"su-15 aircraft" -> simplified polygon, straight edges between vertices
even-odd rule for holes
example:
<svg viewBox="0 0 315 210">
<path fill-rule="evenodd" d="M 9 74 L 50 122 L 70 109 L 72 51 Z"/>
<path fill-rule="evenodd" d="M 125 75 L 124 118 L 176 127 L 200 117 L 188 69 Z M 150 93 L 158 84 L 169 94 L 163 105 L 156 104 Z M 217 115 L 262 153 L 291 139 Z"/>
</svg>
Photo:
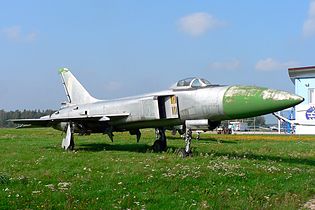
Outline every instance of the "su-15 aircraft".
<svg viewBox="0 0 315 210">
<path fill-rule="evenodd" d="M 165 133 L 165 129 L 178 125 L 182 125 L 189 120 L 207 119 L 209 128 L 214 129 L 224 120 L 247 118 L 271 113 L 291 107 L 301 103 L 304 99 L 301 97 L 287 92 L 265 88 L 252 86 L 231 86 L 213 85 L 205 79 L 199 78 L 190 78 L 179 81 L 168 90 L 132 97 L 124 98 L 113 100 L 99 100 L 91 96 L 67 68 L 63 68 L 59 70 L 68 100 L 60 109 L 53 114 L 36 119 L 16 119 L 10 120 L 22 127 L 52 127 L 59 130 L 66 131 L 66 136 L 62 141 L 62 148 L 71 150 L 74 149 L 74 133 L 86 134 L 97 133 L 102 133 L 106 134 L 113 140 L 113 132 L 129 131 L 131 135 L 136 135 L 138 142 L 141 135 L 140 129 L 147 128 L 156 128 L 156 139 L 153 145 L 154 151 L 161 151 L 165 150 L 167 145 Z M 191 129 L 186 124 L 185 147 L 181 152 L 184 157 L 191 154 Z"/>
</svg>

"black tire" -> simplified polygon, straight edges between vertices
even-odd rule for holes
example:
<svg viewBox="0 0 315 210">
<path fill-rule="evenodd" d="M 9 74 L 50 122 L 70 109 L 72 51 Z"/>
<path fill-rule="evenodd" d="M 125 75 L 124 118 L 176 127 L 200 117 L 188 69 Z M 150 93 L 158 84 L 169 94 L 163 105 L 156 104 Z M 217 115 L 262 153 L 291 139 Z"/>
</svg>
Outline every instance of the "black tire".
<svg viewBox="0 0 315 210">
<path fill-rule="evenodd" d="M 70 141 L 70 146 L 69 144 L 68 150 L 72 151 L 72 149 L 73 151 L 75 146 L 73 138 L 73 136 Z"/>
<path fill-rule="evenodd" d="M 184 150 L 186 149 L 181 149 L 178 154 L 179 154 L 180 157 L 184 158 L 188 157 L 192 157 L 192 153 L 190 150 L 188 153 Z"/>
<path fill-rule="evenodd" d="M 153 151 L 155 152 L 159 152 L 166 151 L 166 142 L 160 140 L 156 140 L 153 145 Z"/>
<path fill-rule="evenodd" d="M 160 149 L 162 149 L 161 146 L 161 142 L 162 144 L 161 140 L 156 140 L 153 145 L 153 151 L 155 152 L 159 152 L 163 151 Z"/>
<path fill-rule="evenodd" d="M 179 128 L 178 133 L 181 135 L 185 134 L 185 130 L 184 129 L 180 129 Z"/>
</svg>

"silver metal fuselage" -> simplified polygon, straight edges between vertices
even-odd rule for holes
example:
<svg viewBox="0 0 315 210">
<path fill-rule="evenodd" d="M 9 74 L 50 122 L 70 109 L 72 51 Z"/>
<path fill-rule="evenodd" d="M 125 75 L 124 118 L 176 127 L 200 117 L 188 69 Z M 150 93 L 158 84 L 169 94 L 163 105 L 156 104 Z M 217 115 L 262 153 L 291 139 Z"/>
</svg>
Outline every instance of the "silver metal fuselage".
<svg viewBox="0 0 315 210">
<path fill-rule="evenodd" d="M 209 86 L 202 88 L 194 89 L 194 88 L 182 90 L 168 90 L 139 96 L 124 98 L 113 100 L 103 100 L 88 104 L 74 105 L 60 109 L 59 111 L 51 115 L 49 119 L 68 118 L 74 118 L 78 116 L 86 116 L 85 120 L 82 123 L 86 129 L 94 133 L 97 132 L 106 132 L 106 129 L 110 126 L 113 131 L 122 131 L 156 127 L 169 127 L 177 125 L 184 124 L 186 120 L 203 119 L 209 119 L 212 121 L 220 121 L 225 119 L 223 107 L 223 98 L 225 93 L 229 86 Z M 167 97 L 169 96 L 176 97 L 176 109 L 177 115 L 173 116 L 169 116 L 166 112 L 166 116 L 162 116 L 159 102 L 159 98 Z M 101 119 L 97 122 L 94 120 L 89 121 L 89 116 L 112 116 L 116 120 Z M 58 129 L 64 129 L 67 123 L 62 123 L 57 126 L 53 126 Z M 126 113 L 126 117 L 114 117 L 125 113 Z"/>
</svg>

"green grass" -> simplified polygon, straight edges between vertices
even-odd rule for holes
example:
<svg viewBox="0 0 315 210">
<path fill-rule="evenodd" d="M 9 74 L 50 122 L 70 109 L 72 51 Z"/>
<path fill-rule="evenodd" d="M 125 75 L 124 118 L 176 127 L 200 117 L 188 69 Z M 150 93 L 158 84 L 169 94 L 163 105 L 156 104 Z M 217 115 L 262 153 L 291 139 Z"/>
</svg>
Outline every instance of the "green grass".
<svg viewBox="0 0 315 210">
<path fill-rule="evenodd" d="M 183 159 L 176 154 L 179 148 L 184 147 L 184 141 L 178 137 L 173 137 L 168 133 L 168 151 L 163 153 L 153 153 L 150 148 L 154 140 L 154 130 L 143 130 L 141 142 L 137 145 L 135 136 L 131 136 L 127 133 L 116 133 L 112 144 L 107 136 L 100 135 L 82 136 L 76 136 L 76 150 L 72 152 L 63 151 L 60 146 L 62 137 L 60 132 L 50 129 L 0 129 L 0 209 L 75 209 L 128 209 L 281 209 L 298 209 L 307 201 L 315 196 L 315 137 L 307 136 L 217 135 L 202 135 L 202 140 L 193 142 L 193 151 L 194 157 Z"/>
</svg>

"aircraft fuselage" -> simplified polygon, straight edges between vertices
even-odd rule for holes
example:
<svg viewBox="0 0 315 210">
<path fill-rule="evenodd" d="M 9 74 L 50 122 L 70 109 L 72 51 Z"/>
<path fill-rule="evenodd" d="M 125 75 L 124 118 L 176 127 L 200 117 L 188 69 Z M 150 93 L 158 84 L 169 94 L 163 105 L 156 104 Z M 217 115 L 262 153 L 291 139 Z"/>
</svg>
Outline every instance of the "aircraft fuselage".
<svg viewBox="0 0 315 210">
<path fill-rule="evenodd" d="M 209 86 L 209 87 L 185 90 L 170 90 L 133 97 L 107 101 L 105 100 L 87 104 L 75 105 L 63 108 L 50 116 L 51 119 L 58 118 L 75 118 L 79 116 L 84 117 L 80 123 L 83 128 L 91 132 L 106 132 L 109 126 L 114 131 L 121 131 L 138 129 L 156 127 L 171 127 L 177 125 L 184 124 L 186 120 L 203 119 L 208 119 L 213 122 L 218 122 L 222 120 L 250 117 L 264 114 L 272 112 L 292 106 L 293 103 L 297 103 L 301 98 L 295 95 L 282 91 L 273 90 L 265 88 L 246 86 Z M 99 121 L 89 120 L 91 116 L 108 116 L 109 119 L 100 118 Z M 63 130 L 66 123 L 53 126 Z M 283 97 L 274 98 L 279 95 Z"/>
</svg>

